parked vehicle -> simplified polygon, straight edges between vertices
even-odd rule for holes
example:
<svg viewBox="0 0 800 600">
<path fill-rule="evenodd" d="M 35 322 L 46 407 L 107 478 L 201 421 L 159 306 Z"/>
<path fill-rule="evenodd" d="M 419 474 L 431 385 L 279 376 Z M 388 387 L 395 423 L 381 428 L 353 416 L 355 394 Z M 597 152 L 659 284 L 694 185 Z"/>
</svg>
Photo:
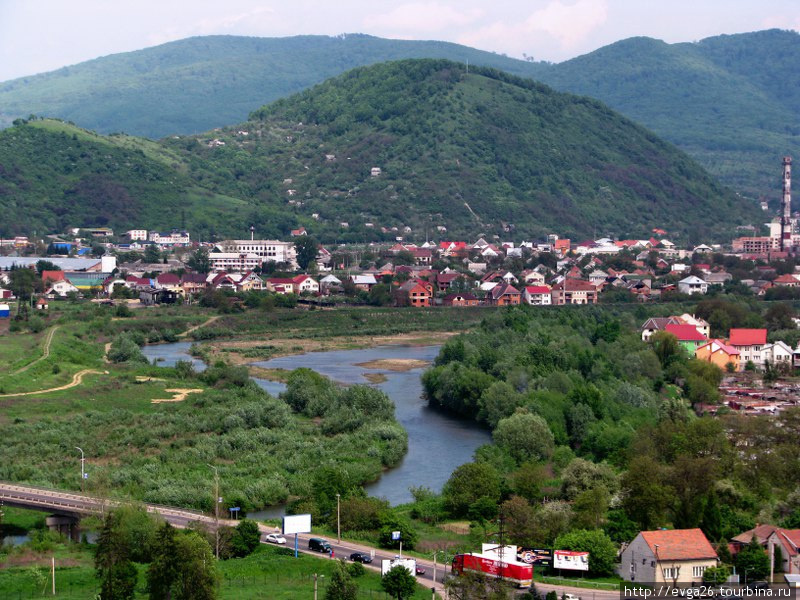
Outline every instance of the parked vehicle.
<svg viewBox="0 0 800 600">
<path fill-rule="evenodd" d="M 330 543 L 326 540 L 319 538 L 310 538 L 308 544 L 309 550 L 315 551 L 323 553 L 330 553 L 332 549 Z"/>
<path fill-rule="evenodd" d="M 366 564 L 371 563 L 373 559 L 368 553 L 360 552 L 354 552 L 349 557 L 351 561 L 358 562 Z"/>
<path fill-rule="evenodd" d="M 280 544 L 286 544 L 286 538 L 280 534 L 270 533 L 265 536 L 265 541 L 269 543 Z"/>
</svg>

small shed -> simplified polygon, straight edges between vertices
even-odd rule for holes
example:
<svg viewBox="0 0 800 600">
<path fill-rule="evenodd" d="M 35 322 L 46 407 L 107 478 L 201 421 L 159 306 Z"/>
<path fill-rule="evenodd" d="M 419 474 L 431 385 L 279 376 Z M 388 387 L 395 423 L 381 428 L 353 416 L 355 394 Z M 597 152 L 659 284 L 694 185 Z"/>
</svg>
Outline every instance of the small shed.
<svg viewBox="0 0 800 600">
<path fill-rule="evenodd" d="M 48 310 L 49 306 L 48 302 L 45 298 L 41 297 L 37 300 L 35 307 L 36 306 L 37 311 L 38 310 Z"/>
<path fill-rule="evenodd" d="M 0 304 L 0 318 L 10 318 L 10 306 L 7 304 Z"/>
</svg>

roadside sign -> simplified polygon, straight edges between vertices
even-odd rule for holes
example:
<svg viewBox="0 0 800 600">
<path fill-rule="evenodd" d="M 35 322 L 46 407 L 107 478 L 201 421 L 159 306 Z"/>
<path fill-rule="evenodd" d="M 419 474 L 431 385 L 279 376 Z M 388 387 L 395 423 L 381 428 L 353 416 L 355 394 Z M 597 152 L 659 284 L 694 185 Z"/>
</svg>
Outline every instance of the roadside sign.
<svg viewBox="0 0 800 600">
<path fill-rule="evenodd" d="M 391 535 L 392 537 L 390 538 L 394 541 L 400 540 L 401 538 L 401 532 L 399 531 L 393 531 Z"/>
</svg>

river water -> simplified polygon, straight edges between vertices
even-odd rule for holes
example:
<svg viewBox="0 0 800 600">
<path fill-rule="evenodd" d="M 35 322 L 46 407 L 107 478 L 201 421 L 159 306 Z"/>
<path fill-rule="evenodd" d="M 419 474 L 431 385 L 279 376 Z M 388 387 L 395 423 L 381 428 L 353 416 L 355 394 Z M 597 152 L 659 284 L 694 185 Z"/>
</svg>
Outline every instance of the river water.
<svg viewBox="0 0 800 600">
<path fill-rule="evenodd" d="M 387 381 L 373 385 L 386 393 L 395 403 L 397 418 L 409 435 L 408 452 L 400 464 L 382 475 L 379 480 L 364 487 L 370 495 L 385 498 L 393 505 L 411 501 L 410 486 L 425 486 L 438 493 L 456 467 L 471 460 L 476 448 L 491 441 L 489 432 L 468 421 L 461 420 L 430 408 L 422 398 L 421 369 L 398 372 L 381 369 L 369 369 L 357 364 L 382 359 L 413 359 L 432 362 L 438 353 L 440 346 L 411 346 L 389 345 L 364 349 L 317 352 L 282 357 L 253 364 L 258 367 L 288 369 L 307 367 L 338 382 L 346 384 L 369 384 L 364 373 L 382 373 Z M 177 361 L 193 359 L 188 353 L 191 342 L 144 346 L 143 352 L 149 360 L 157 359 L 162 366 L 172 366 Z M 273 396 L 286 389 L 283 384 L 260 379 L 253 380 Z M 257 518 L 261 516 L 274 516 L 281 511 L 265 511 L 263 515 L 249 515 Z M 193 358 L 196 368 L 204 368 L 203 362 Z"/>
</svg>

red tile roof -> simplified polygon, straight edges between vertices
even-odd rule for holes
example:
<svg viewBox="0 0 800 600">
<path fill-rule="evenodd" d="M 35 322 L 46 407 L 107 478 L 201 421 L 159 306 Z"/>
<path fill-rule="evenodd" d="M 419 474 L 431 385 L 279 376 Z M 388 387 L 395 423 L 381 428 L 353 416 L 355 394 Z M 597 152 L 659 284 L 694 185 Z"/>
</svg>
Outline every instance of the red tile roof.
<svg viewBox="0 0 800 600">
<path fill-rule="evenodd" d="M 703 341 L 707 339 L 706 337 L 699 333 L 695 326 L 684 324 L 667 324 L 665 328 L 666 331 L 676 336 L 679 341 Z"/>
<path fill-rule="evenodd" d="M 730 335 L 729 344 L 735 346 L 739 346 L 762 345 L 767 343 L 767 329 L 730 329 Z"/>
<path fill-rule="evenodd" d="M 64 271 L 58 270 L 43 270 L 41 275 L 42 281 L 46 283 L 48 280 L 52 282 L 60 281 L 66 279 Z"/>
<path fill-rule="evenodd" d="M 528 286 L 524 289 L 530 294 L 550 294 L 551 290 L 548 286 Z"/>
<path fill-rule="evenodd" d="M 717 554 L 699 527 L 693 529 L 648 531 L 639 533 L 655 555 L 657 544 L 658 548 L 657 554 L 659 561 L 672 561 L 717 558 Z"/>
</svg>

